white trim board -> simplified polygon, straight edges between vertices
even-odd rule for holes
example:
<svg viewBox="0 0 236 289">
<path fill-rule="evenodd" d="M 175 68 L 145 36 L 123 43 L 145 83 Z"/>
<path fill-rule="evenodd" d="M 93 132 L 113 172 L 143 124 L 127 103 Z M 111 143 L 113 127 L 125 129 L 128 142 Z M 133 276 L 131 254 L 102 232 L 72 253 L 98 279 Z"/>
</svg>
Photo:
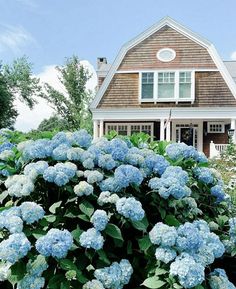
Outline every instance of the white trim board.
<svg viewBox="0 0 236 289">
<path fill-rule="evenodd" d="M 166 25 L 170 27 L 207 49 L 212 58 L 215 63 L 217 68 L 221 73 L 222 76 L 235 98 L 236 98 L 236 85 L 226 67 L 217 52 L 215 48 L 209 41 L 190 30 L 169 17 L 165 17 L 159 22 L 155 24 L 133 39 L 128 42 L 124 45 L 122 47 L 110 69 L 104 81 L 98 91 L 94 99 L 91 104 L 90 108 L 93 109 L 97 108 L 98 105 L 110 83 L 113 77 L 122 61 L 128 50 L 135 46 L 154 33 L 159 30 Z"/>
<path fill-rule="evenodd" d="M 127 120 L 137 120 L 135 121 L 146 120 L 146 121 L 153 120 L 168 119 L 169 117 L 170 110 L 172 111 L 171 116 L 172 120 L 175 119 L 206 119 L 204 120 L 213 119 L 215 120 L 220 119 L 236 119 L 236 107 L 215 107 L 217 108 L 208 107 L 194 108 L 196 107 L 174 108 L 161 108 L 155 107 L 157 108 L 148 108 L 126 109 L 121 109 L 117 108 L 111 109 L 92 109 L 93 116 L 93 120 L 112 120 L 116 121 Z"/>
</svg>

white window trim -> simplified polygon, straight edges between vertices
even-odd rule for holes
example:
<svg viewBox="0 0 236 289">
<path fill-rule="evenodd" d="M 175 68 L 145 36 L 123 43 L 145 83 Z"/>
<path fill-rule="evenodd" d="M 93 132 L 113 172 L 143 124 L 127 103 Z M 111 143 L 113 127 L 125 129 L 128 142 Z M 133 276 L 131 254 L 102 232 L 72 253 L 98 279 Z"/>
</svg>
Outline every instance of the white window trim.
<svg viewBox="0 0 236 289">
<path fill-rule="evenodd" d="M 163 48 L 159 50 L 156 54 L 157 59 L 162 62 L 169 62 L 173 61 L 176 57 L 176 51 L 170 48 Z M 161 53 L 164 51 L 168 51 L 172 53 L 172 57 L 170 59 L 166 60 L 161 57 Z"/>
<path fill-rule="evenodd" d="M 131 125 L 140 125 L 138 126 L 146 125 L 150 125 L 151 127 L 151 135 L 150 135 L 153 140 L 154 132 L 154 123 L 152 122 L 128 122 L 130 123 L 122 122 L 106 122 L 105 125 L 105 132 L 107 135 L 108 131 L 108 126 L 115 126 L 122 125 L 127 126 L 127 135 L 130 136 L 131 134 Z"/>
<path fill-rule="evenodd" d="M 221 133 L 225 133 L 225 123 L 223 122 L 219 122 L 216 121 L 212 122 L 207 122 L 207 133 L 210 133 L 208 134 L 213 133 L 217 134 Z M 222 129 L 221 131 L 211 131 L 210 129 L 210 125 L 213 125 L 211 124 L 217 125 L 221 125 Z"/>
<path fill-rule="evenodd" d="M 161 70 L 149 71 L 151 70 L 144 71 L 140 71 L 139 74 L 139 101 L 140 103 L 151 102 L 157 103 L 158 102 L 176 102 L 176 104 L 179 102 L 189 102 L 193 103 L 195 99 L 195 70 L 191 70 L 191 71 L 183 69 L 184 70 Z M 166 72 L 175 73 L 175 82 L 174 86 L 175 94 L 174 98 L 158 98 L 158 73 L 163 73 Z M 191 72 L 191 97 L 189 98 L 179 98 L 179 74 L 182 72 L 187 72 Z M 143 99 L 142 96 L 142 73 L 154 73 L 154 84 L 153 91 L 154 89 L 153 98 Z"/>
</svg>

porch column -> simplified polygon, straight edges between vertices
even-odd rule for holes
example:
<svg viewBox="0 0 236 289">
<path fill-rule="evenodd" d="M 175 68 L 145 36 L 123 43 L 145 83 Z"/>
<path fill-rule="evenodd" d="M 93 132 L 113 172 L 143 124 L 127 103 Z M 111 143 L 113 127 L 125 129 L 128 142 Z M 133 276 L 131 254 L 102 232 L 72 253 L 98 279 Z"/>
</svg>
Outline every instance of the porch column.
<svg viewBox="0 0 236 289">
<path fill-rule="evenodd" d="M 100 120 L 99 129 L 99 136 L 100 138 L 103 137 L 104 133 L 104 121 L 102 120 Z"/>
<path fill-rule="evenodd" d="M 94 139 L 98 138 L 98 121 L 97 120 L 93 120 L 93 137 Z"/>
<path fill-rule="evenodd" d="M 171 136 L 170 127 L 170 121 L 169 121 L 166 127 L 166 141 L 170 141 L 171 139 L 170 134 Z"/>
<path fill-rule="evenodd" d="M 236 130 L 235 132 L 236 128 L 236 120 L 235 119 L 231 119 L 231 129 L 234 129 L 234 134 L 232 138 L 233 143 L 236 143 Z"/>
<path fill-rule="evenodd" d="M 160 122 L 160 138 L 161 142 L 163 140 L 165 140 L 165 136 L 164 125 L 164 119 L 161 119 Z"/>
</svg>

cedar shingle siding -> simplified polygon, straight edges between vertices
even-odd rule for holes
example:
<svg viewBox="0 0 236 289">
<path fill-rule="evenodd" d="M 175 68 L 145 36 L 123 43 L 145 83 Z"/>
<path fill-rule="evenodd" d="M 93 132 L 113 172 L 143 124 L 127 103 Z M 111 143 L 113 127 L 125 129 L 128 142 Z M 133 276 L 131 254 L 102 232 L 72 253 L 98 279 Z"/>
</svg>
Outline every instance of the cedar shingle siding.
<svg viewBox="0 0 236 289">
<path fill-rule="evenodd" d="M 191 40 L 173 29 L 167 26 L 164 27 L 147 38 L 133 48 L 128 51 L 121 64 L 118 70 L 129 70 L 149 68 L 155 68 L 159 69 L 166 68 L 210 68 L 216 68 L 216 67 L 211 57 L 208 53 L 206 49 Z M 166 63 L 159 61 L 156 56 L 157 51 L 161 49 L 166 47 L 174 49 L 176 52 L 176 57 L 173 61 Z"/>
</svg>

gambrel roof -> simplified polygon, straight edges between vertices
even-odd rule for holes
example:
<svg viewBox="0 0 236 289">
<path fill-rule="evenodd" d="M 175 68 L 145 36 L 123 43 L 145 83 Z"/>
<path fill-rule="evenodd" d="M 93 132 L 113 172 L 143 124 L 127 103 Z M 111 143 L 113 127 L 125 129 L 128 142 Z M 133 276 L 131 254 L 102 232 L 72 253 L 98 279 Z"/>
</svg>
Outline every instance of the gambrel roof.
<svg viewBox="0 0 236 289">
<path fill-rule="evenodd" d="M 95 109 L 98 105 L 109 85 L 113 77 L 120 65 L 127 52 L 132 48 L 165 26 L 168 26 L 200 45 L 205 48 L 208 52 L 229 88 L 235 98 L 236 98 L 236 85 L 228 70 L 218 54 L 215 48 L 211 42 L 188 29 L 169 17 L 165 17 L 159 22 L 155 24 L 133 39 L 124 44 L 121 49 L 117 56 L 108 73 L 104 81 L 98 91 L 90 107 L 91 109 Z"/>
</svg>

